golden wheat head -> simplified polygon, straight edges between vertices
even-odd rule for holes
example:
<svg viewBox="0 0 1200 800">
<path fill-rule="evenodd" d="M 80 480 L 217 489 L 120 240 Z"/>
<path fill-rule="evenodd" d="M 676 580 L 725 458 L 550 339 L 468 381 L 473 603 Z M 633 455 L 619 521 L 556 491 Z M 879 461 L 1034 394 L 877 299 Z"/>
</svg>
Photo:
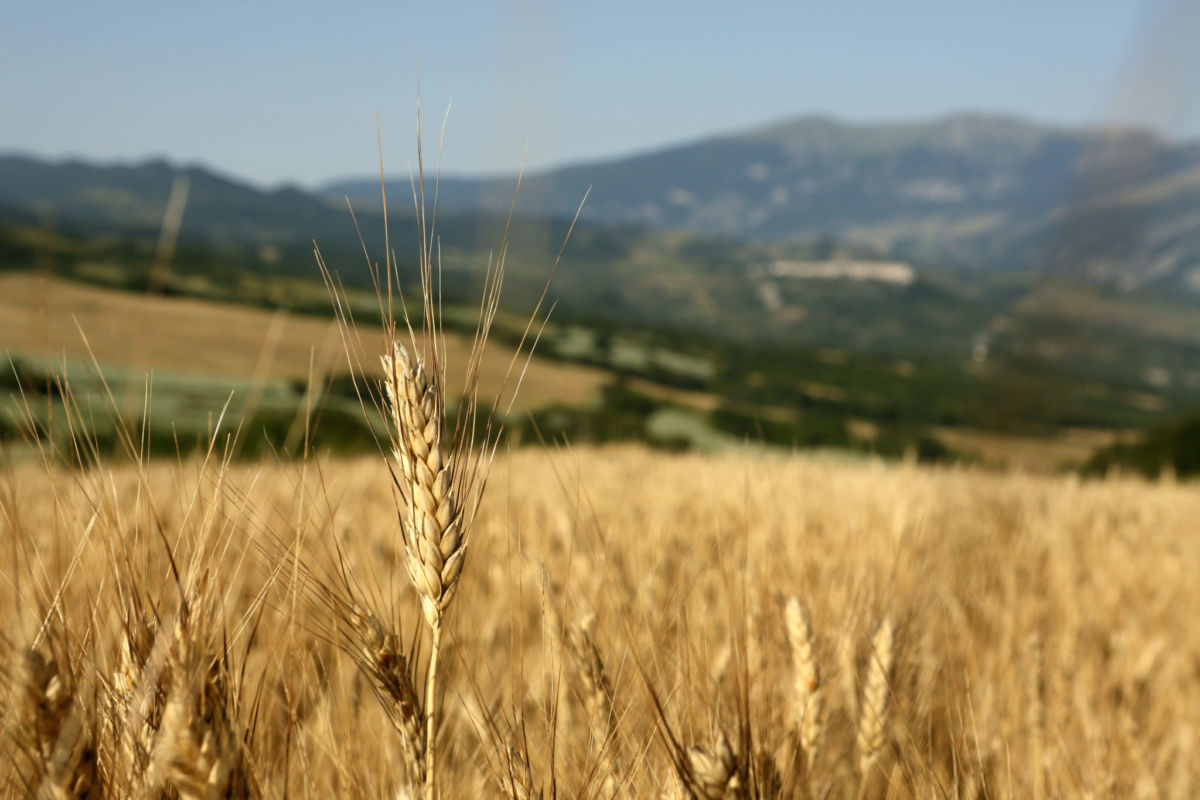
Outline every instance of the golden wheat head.
<svg viewBox="0 0 1200 800">
<path fill-rule="evenodd" d="M 437 627 L 456 590 L 466 550 L 466 534 L 455 472 L 459 460 L 454 450 L 443 443 L 444 395 L 436 371 L 428 372 L 421 358 L 413 358 L 398 341 L 391 352 L 382 357 L 385 374 L 386 407 L 391 418 L 393 453 L 398 469 L 396 480 L 404 502 L 399 515 L 405 548 L 407 571 L 420 597 L 425 618 L 431 628 Z"/>
</svg>

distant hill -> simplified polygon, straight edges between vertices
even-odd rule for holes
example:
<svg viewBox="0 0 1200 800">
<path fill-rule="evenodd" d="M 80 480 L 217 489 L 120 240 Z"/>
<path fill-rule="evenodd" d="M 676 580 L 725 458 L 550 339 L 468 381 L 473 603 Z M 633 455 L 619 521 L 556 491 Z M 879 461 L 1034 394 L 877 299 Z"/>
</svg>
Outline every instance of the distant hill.
<svg viewBox="0 0 1200 800">
<path fill-rule="evenodd" d="M 55 162 L 18 155 L 0 157 L 0 203 L 48 218 L 95 226 L 101 225 L 136 231 L 157 232 L 162 222 L 165 206 L 175 178 L 186 177 L 190 185 L 183 233 L 210 240 L 268 239 L 297 235 L 302 229 L 317 237 L 330 224 L 330 203 L 291 187 L 263 192 L 199 166 L 177 167 L 159 159 L 131 165 L 100 165 L 78 160 Z"/>
<path fill-rule="evenodd" d="M 679 391 L 720 390 L 740 402 L 792 406 L 818 430 L 835 406 L 838 413 L 893 426 L 921 411 L 925 425 L 964 425 L 963 409 L 985 410 L 968 421 L 985 428 L 1137 427 L 1157 415 L 1182 414 L 1200 400 L 1200 149 L 1134 131 L 1067 131 L 994 117 L 963 116 L 923 123 L 858 127 L 813 117 L 624 159 L 552 170 L 525 180 L 505 253 L 505 310 L 526 314 L 539 298 L 581 197 L 594 187 L 550 290 L 560 335 L 543 350 L 568 360 L 584 358 L 631 379 L 668 380 Z M 263 190 L 204 168 L 151 161 L 117 166 L 0 154 L 0 270 L 29 270 L 124 288 L 329 313 L 313 256 L 314 240 L 347 286 L 370 287 L 359 232 L 375 262 L 383 260 L 384 240 L 377 177 L 310 193 L 293 187 Z M 516 180 L 446 179 L 439 185 L 435 246 L 447 306 L 477 304 L 481 273 L 495 260 Z M 406 292 L 417 284 L 418 231 L 405 176 L 393 181 L 389 242 Z M 182 178 L 190 189 L 170 269 L 155 269 L 155 249 L 169 195 Z M 715 412 L 725 432 L 740 438 L 768 433 L 785 441 L 817 434 L 784 424 L 771 428 L 737 404 Z M 845 364 L 848 352 L 877 365 L 864 373 Z M 350 215 L 340 191 L 351 195 L 358 223 Z M 836 380 L 819 377 L 832 365 L 840 370 Z M 635 346 L 631 330 L 655 344 Z"/>
<path fill-rule="evenodd" d="M 924 124 L 863 127 L 812 118 L 624 160 L 560 170 L 531 178 L 521 195 L 506 254 L 506 304 L 523 311 L 536 303 L 586 185 L 595 182 L 583 220 L 575 229 L 550 295 L 559 313 L 620 326 L 626 323 L 702 333 L 719 339 L 824 346 L 891 355 L 983 360 L 991 367 L 1006 358 L 1081 371 L 1105 380 L 1126 376 L 1133 390 L 1189 391 L 1200 384 L 1200 329 L 1195 316 L 1200 290 L 1200 162 L 1194 149 L 1135 132 L 1068 132 L 988 117 L 961 117 Z M 172 267 L 214 290 L 236 291 L 240 274 L 315 277 L 314 240 L 348 284 L 369 285 L 358 231 L 375 261 L 382 260 L 384 236 L 375 178 L 356 195 L 357 229 L 343 199 L 292 188 L 262 190 L 197 166 L 178 167 L 159 160 L 116 166 L 0 155 L 0 268 L 55 267 L 79 276 L 122 275 L 121 285 L 144 286 L 172 184 L 185 177 L 191 188 Z M 497 253 L 514 182 L 448 180 L 439 185 L 436 247 L 448 300 L 477 296 L 480 274 Z M 406 191 L 397 191 L 390 213 L 390 243 L 407 287 L 416 284 L 417 228 Z"/>
<path fill-rule="evenodd" d="M 180 233 L 181 241 L 218 247 L 285 247 L 299 245 L 310 255 L 313 240 L 335 247 L 357 245 L 357 233 L 343 201 L 339 208 L 325 198 L 291 187 L 263 191 L 200 166 L 178 167 L 160 159 L 131 164 L 103 165 L 77 160 L 53 161 L 22 155 L 0 155 L 0 219 L 34 221 L 44 226 L 128 237 L 157 237 L 169 196 L 177 177 L 188 181 L 187 203 Z M 381 227 L 378 213 L 367 209 L 360 218 L 365 235 L 375 235 Z M 396 227 L 399 237 L 407 232 Z"/>
<path fill-rule="evenodd" d="M 159 235 L 170 193 L 177 179 L 187 179 L 188 193 L 179 236 L 180 258 L 194 249 L 196 258 L 211 264 L 312 277 L 316 272 L 312 246 L 317 243 L 333 265 L 347 268 L 347 280 L 369 281 L 363 263 L 363 242 L 376 261 L 383 260 L 384 220 L 378 203 L 357 203 L 353 217 L 344 201 L 290 187 L 263 190 L 199 166 L 176 166 L 160 159 L 128 164 L 97 164 L 76 160 L 53 161 L 25 155 L 0 155 L 0 224 L 115 242 L 153 244 Z M 505 216 L 489 212 L 444 210 L 438 213 L 435 232 L 443 243 L 451 273 L 470 262 L 471 270 L 482 270 L 489 250 L 499 244 Z M 511 269 L 517 282 L 523 274 L 543 276 L 559 247 L 570 220 L 525 217 L 511 226 L 511 237 L 524 258 Z M 388 242 L 402 265 L 411 270 L 421 247 L 410 195 L 401 191 L 391 209 Z M 592 233 L 580 228 L 577 239 L 584 252 L 619 254 L 630 234 L 608 228 Z"/>
<path fill-rule="evenodd" d="M 761 132 L 757 153 L 807 153 L 812 163 L 860 162 L 859 181 L 827 174 L 825 187 L 804 201 L 821 222 L 804 235 L 718 235 L 723 217 L 710 207 L 711 231 L 622 225 L 593 210 L 613 207 L 599 181 L 589 219 L 575 229 L 549 294 L 558 320 L 573 320 L 612 355 L 605 368 L 647 371 L 627 342 L 629 330 L 651 331 L 685 356 L 704 341 L 721 368 L 707 380 L 751 393 L 762 402 L 795 402 L 795 386 L 777 391 L 762 382 L 773 371 L 810 384 L 820 367 L 795 364 L 796 346 L 882 358 L 919 403 L 934 403 L 936 392 L 985 380 L 988 405 L 998 416 L 983 426 L 1004 427 L 1014 420 L 1039 420 L 1051 426 L 1141 425 L 1147 416 L 1195 407 L 1200 390 L 1200 324 L 1195 287 L 1199 170 L 1187 164 L 1188 151 L 1140 134 L 1106 134 L 1116 155 L 1078 149 L 1073 172 L 1053 153 L 1071 136 L 1012 123 L 997 127 L 975 120 L 954 137 L 946 123 L 842 136 L 848 128 L 825 122 Z M 114 166 L 0 155 L 0 269 L 31 269 L 139 291 L 169 292 L 327 313 L 312 252 L 314 239 L 347 286 L 370 287 L 358 233 L 344 200 L 293 189 L 261 190 L 196 166 L 178 167 L 159 161 Z M 436 245 L 447 304 L 477 303 L 481 273 L 497 254 L 512 184 L 475 184 L 475 201 L 465 200 L 469 181 L 440 186 Z M 582 192 L 564 184 L 561 207 L 525 192 L 505 256 L 505 308 L 524 315 L 537 302 Z M 680 147 L 671 158 L 692 166 L 661 171 L 693 180 L 692 216 L 724 196 L 733 210 L 738 193 L 722 193 L 719 173 L 702 189 L 705 165 L 727 168 L 741 144 L 717 140 L 706 151 Z M 805 408 L 846 402 L 872 419 L 900 418 L 873 381 L 839 387 L 832 396 L 819 381 L 805 389 Z M 390 240 L 405 288 L 416 286 L 417 227 L 403 190 L 390 213 Z M 156 241 L 172 185 L 183 177 L 191 187 L 171 269 L 154 271 Z M 356 203 L 358 227 L 375 261 L 383 257 L 382 214 L 366 197 Z M 930 166 L 958 160 L 962 176 L 954 189 L 908 163 L 923 146 Z M 761 160 L 742 165 L 740 186 L 779 185 Z M 621 166 L 631 185 L 650 193 L 655 157 L 645 156 L 643 169 Z M 563 339 L 561 357 L 579 358 L 582 335 Z M 925 209 L 939 222 L 894 216 L 899 208 Z M 957 214 L 990 215 L 1004 223 L 952 222 Z M 728 418 L 735 436 L 751 435 L 757 425 Z M 1024 174 L 1030 184 L 1013 188 L 1000 178 Z M 932 384 L 910 382 L 913 368 L 931 376 Z M 1030 152 L 1043 153 L 1044 169 L 1030 167 Z M 698 216 L 668 220 L 704 227 Z M 801 202 L 779 191 L 780 206 Z M 479 203 L 489 190 L 505 201 Z M 1010 168 L 984 168 L 997 159 Z M 1071 190 L 1087 201 L 1069 203 Z"/>
<path fill-rule="evenodd" d="M 954 266 L 1027 269 L 1073 275 L 1126 288 L 1151 283 L 1169 283 L 1200 292 L 1200 144 L 1172 144 L 1151 133 L 1133 130 L 1066 130 L 998 116 L 958 115 L 925 122 L 855 125 L 813 116 L 624 158 L 574 165 L 526 176 L 518 207 L 535 214 L 571 214 L 590 185 L 585 218 L 590 223 L 679 228 L 739 238 L 784 240 L 824 238 L 881 256 Z M 450 179 L 442 179 L 439 202 L 446 209 L 507 209 L 515 179 Z M 335 182 L 324 188 L 328 195 L 377 201 L 378 178 Z"/>
</svg>

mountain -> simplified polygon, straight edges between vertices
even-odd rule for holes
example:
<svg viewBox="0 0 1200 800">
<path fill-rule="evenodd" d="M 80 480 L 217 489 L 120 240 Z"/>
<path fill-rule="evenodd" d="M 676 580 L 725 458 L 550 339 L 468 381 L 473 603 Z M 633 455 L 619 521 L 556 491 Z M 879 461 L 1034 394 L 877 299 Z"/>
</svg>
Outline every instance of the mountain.
<svg viewBox="0 0 1200 800">
<path fill-rule="evenodd" d="M 573 230 L 563 266 L 555 275 L 552 298 L 560 312 L 617 324 L 631 322 L 668 328 L 715 331 L 730 339 L 792 341 L 909 353 L 941 349 L 963 352 L 961 331 L 972 329 L 1012 294 L 1005 286 L 995 298 L 981 275 L 969 281 L 904 267 L 901 281 L 800 279 L 787 272 L 805 260 L 852 256 L 834 248 L 729 239 L 686 232 L 582 223 Z M 357 231 L 377 261 L 381 256 L 383 219 L 378 209 L 365 200 L 352 219 L 344 202 L 294 189 L 260 190 L 196 166 L 176 167 L 161 161 L 105 166 L 75 161 L 51 162 L 23 156 L 0 156 L 0 269 L 51 263 L 79 274 L 144 272 L 152 262 L 171 188 L 184 178 L 190 187 L 172 267 L 198 282 L 236 285 L 238 272 L 317 278 L 312 249 L 315 239 L 330 265 L 350 284 L 370 286 Z M 506 226 L 503 214 L 439 208 L 437 224 L 439 265 L 448 297 L 472 296 Z M 570 225 L 570 217 L 523 217 L 512 221 L 506 255 L 505 299 L 513 308 L 528 309 L 537 301 Z M 416 284 L 415 255 L 420 249 L 413 212 L 391 209 L 389 241 L 407 287 Z"/>
<path fill-rule="evenodd" d="M 180 233 L 182 239 L 209 244 L 242 243 L 272 245 L 332 238 L 340 242 L 354 229 L 343 206 L 339 213 L 328 200 L 291 187 L 263 191 L 199 166 L 177 167 L 161 159 L 126 165 L 100 165 L 78 160 L 54 162 L 24 155 L 0 155 L 0 207 L 55 225 L 114 232 L 124 235 L 158 235 L 168 199 L 177 179 L 187 179 L 187 200 Z"/>
<path fill-rule="evenodd" d="M 812 116 L 624 158 L 563 167 L 525 177 L 518 207 L 528 213 L 571 215 L 590 186 L 583 219 L 591 223 L 685 229 L 730 237 L 787 241 L 825 239 L 882 257 L 966 267 L 1017 268 L 1085 277 L 1125 288 L 1165 281 L 1200 289 L 1200 145 L 1171 143 L 1149 132 L 1118 129 L 1068 130 L 998 116 L 958 115 L 925 122 L 858 125 Z M 442 208 L 507 210 L 516 178 L 487 179 L 443 179 L 438 196 Z M 327 195 L 371 201 L 378 197 L 378 178 L 335 182 L 323 188 Z"/>
<path fill-rule="evenodd" d="M 98 164 L 77 160 L 52 161 L 26 155 L 0 155 L 0 225 L 63 233 L 152 248 L 160 235 L 168 202 L 175 185 L 186 184 L 186 200 L 178 237 L 177 265 L 190 257 L 199 268 L 225 266 L 314 277 L 313 244 L 317 242 L 331 264 L 355 267 L 351 272 L 361 282 L 370 283 L 366 271 L 361 269 L 364 243 L 376 259 L 383 257 L 384 219 L 378 204 L 363 204 L 352 216 L 344 201 L 290 187 L 260 189 L 200 166 L 177 166 L 159 159 L 129 164 Z M 463 261 L 497 246 L 505 217 L 487 212 L 445 210 L 438 213 L 436 231 L 445 244 L 451 271 Z M 527 259 L 514 267 L 515 281 L 551 262 L 570 221 L 525 217 L 512 225 L 509 233 Z M 420 248 L 418 227 L 409 197 L 403 194 L 389 212 L 388 241 L 403 266 L 411 267 Z M 577 241 L 591 242 L 596 252 L 621 250 L 627 234 L 607 228 L 594 234 L 581 227 Z"/>
<path fill-rule="evenodd" d="M 686 354 L 695 338 L 771 348 L 809 346 L 935 363 L 950 373 L 1070 374 L 1092 383 L 1120 386 L 1120 407 L 1172 408 L 1200 392 L 1200 328 L 1197 324 L 1200 174 L 1190 149 L 1138 133 L 1072 134 L 1011 122 L 970 118 L 963 122 L 862 129 L 814 120 L 617 163 L 568 169 L 532 180 L 510 229 L 505 259 L 505 305 L 523 315 L 538 302 L 587 179 L 598 178 L 587 218 L 575 228 L 548 297 L 558 320 L 574 320 L 606 341 L 623 360 L 641 363 L 627 341 L 629 329 L 658 331 Z M 356 225 L 342 200 L 293 188 L 261 190 L 197 166 L 179 167 L 160 161 L 115 166 L 0 155 L 0 269 L 37 269 L 115 285 L 327 311 L 312 252 L 314 239 L 347 286 L 371 287 L 358 232 L 375 260 L 382 260 L 383 218 L 370 199 L 357 202 Z M 435 246 L 447 304 L 477 303 L 481 274 L 496 257 L 513 184 L 449 180 L 440 187 Z M 403 202 L 389 212 L 390 242 L 405 289 L 417 284 L 418 226 Z M 640 193 L 658 208 L 663 185 L 676 194 L 668 229 L 622 225 L 619 198 Z M 190 189 L 170 270 L 155 270 L 157 242 L 169 196 L 184 179 Z M 804 211 L 763 217 L 735 213 L 740 199 L 766 186 L 782 207 Z M 1044 394 L 1007 378 L 1014 409 L 1045 403 Z M 797 193 L 786 187 L 816 180 L 821 191 Z M 758 231 L 745 238 L 716 235 L 748 228 Z M 1087 421 L 1063 410 L 1063 423 Z M 871 403 L 872 389 L 864 384 L 860 400 Z M 713 210 L 724 197 L 729 215 Z"/>
</svg>

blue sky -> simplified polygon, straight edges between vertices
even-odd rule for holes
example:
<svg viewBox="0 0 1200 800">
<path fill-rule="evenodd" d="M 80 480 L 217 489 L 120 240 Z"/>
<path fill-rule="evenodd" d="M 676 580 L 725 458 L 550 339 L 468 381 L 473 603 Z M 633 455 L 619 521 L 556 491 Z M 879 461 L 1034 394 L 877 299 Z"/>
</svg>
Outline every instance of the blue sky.
<svg viewBox="0 0 1200 800">
<path fill-rule="evenodd" d="M 127 160 L 162 155 L 178 161 L 198 162 L 267 186 L 288 180 L 310 185 L 329 178 L 370 173 L 376 165 L 376 113 L 382 122 L 385 164 L 401 172 L 413 157 L 418 55 L 428 148 L 434 152 L 443 115 L 452 99 L 443 165 L 448 173 L 515 170 L 526 142 L 532 167 L 632 152 L 815 111 L 856 121 L 924 117 L 958 110 L 995 111 L 1072 125 L 1116 120 L 1152 126 L 1178 137 L 1200 137 L 1200 4 L 1185 0 L 987 0 L 875 2 L 564 2 L 520 0 L 491 3 L 130 2 L 9 4 L 0 31 L 0 150 Z"/>
</svg>

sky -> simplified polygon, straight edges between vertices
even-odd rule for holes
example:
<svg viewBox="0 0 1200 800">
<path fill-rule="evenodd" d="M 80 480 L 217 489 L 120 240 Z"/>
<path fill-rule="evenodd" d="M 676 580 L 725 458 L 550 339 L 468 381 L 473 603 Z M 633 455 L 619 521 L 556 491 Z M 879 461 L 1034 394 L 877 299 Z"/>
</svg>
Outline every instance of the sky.
<svg viewBox="0 0 1200 800">
<path fill-rule="evenodd" d="M 530 168 L 621 155 L 743 129 L 806 113 L 824 113 L 852 121 L 905 120 L 962 111 L 999 112 L 1062 125 L 1118 123 L 1152 127 L 1176 138 L 1200 137 L 1200 3 L 1189 0 L 933 0 L 817 2 L 555 2 L 551 0 L 458 3 L 152 2 L 68 2 L 8 3 L 0 24 L 0 150 L 125 162 L 154 156 L 207 166 L 265 187 L 291 182 L 311 187 L 330 179 L 378 172 L 377 119 L 387 171 L 403 172 L 414 159 L 418 84 L 427 158 L 435 157 L 445 119 L 442 164 L 448 174 L 513 172 L 525 157 Z"/>
</svg>

